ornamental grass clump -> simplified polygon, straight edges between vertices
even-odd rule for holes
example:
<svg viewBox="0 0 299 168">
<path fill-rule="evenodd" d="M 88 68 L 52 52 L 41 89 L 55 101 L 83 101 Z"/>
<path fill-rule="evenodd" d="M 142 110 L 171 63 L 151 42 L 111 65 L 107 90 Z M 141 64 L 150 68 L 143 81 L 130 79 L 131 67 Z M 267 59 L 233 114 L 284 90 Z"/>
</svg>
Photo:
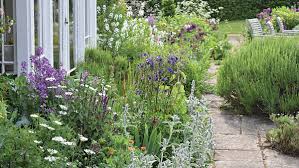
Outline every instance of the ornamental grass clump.
<svg viewBox="0 0 299 168">
<path fill-rule="evenodd" d="M 247 113 L 252 113 L 261 112 L 270 114 L 272 113 L 295 114 L 299 109 L 299 38 L 276 38 L 256 39 L 246 45 L 236 54 L 228 58 L 224 62 L 219 72 L 218 92 L 234 105 L 243 109 Z"/>
</svg>

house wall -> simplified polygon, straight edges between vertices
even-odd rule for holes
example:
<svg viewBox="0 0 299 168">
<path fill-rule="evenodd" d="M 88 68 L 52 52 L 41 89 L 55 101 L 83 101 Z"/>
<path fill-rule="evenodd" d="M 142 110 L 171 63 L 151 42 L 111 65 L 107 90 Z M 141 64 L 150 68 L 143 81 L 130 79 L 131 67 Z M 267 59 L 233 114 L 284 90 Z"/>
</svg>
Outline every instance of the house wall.
<svg viewBox="0 0 299 168">
<path fill-rule="evenodd" d="M 21 70 L 21 65 L 23 61 L 29 63 L 30 56 L 34 54 L 35 44 L 44 48 L 45 55 L 53 65 L 54 61 L 53 50 L 53 0 L 37 0 L 38 4 L 35 4 L 33 0 L 15 0 L 16 20 L 16 60 L 17 65 L 16 69 L 18 74 L 22 73 Z M 74 39 L 73 51 L 74 49 L 74 62 L 77 63 L 84 61 L 85 47 L 96 47 L 97 34 L 96 32 L 97 28 L 96 15 L 96 0 L 72 0 L 72 4 L 69 0 L 58 0 L 59 16 L 59 61 L 67 72 L 71 70 L 70 62 L 71 62 L 70 58 L 71 39 Z M 70 5 L 73 4 L 73 11 L 74 19 L 72 24 L 70 20 Z M 38 5 L 38 11 L 37 18 L 34 18 L 34 8 Z M 35 32 L 36 26 L 38 30 L 38 39 L 35 39 Z M 74 27 L 74 31 L 71 35 L 70 28 L 71 23 Z M 34 19 L 38 19 L 38 26 L 34 25 Z"/>
</svg>

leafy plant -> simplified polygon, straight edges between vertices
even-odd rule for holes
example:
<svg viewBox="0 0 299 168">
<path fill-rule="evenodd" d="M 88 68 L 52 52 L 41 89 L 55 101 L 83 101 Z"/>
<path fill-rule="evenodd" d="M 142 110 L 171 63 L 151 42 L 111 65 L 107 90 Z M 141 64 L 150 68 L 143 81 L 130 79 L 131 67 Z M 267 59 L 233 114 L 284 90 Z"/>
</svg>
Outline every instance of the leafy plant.
<svg viewBox="0 0 299 168">
<path fill-rule="evenodd" d="M 271 130 L 267 133 L 267 140 L 268 140 L 272 143 L 273 147 L 274 147 L 281 151 L 285 153 L 297 155 L 299 154 L 299 115 L 296 116 L 298 117 L 290 116 L 286 116 L 272 115 L 271 118 L 277 126 L 278 127 Z"/>
<path fill-rule="evenodd" d="M 264 39 L 255 39 L 243 47 L 241 49 L 237 54 L 226 59 L 219 71 L 218 92 L 234 105 L 238 107 L 244 108 L 246 113 L 253 113 L 261 111 L 269 114 L 273 113 L 280 114 L 295 114 L 299 108 L 298 93 L 299 89 L 297 84 L 299 79 L 298 74 L 299 70 L 298 61 L 299 56 L 298 38 L 268 38 Z"/>
</svg>

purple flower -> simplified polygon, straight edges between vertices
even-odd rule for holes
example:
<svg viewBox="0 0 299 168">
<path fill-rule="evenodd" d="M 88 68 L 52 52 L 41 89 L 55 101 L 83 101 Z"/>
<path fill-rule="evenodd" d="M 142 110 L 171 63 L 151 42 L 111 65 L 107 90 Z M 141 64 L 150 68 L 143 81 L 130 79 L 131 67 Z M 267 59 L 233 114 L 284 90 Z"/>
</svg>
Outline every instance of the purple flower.
<svg viewBox="0 0 299 168">
<path fill-rule="evenodd" d="M 102 102 L 103 112 L 106 112 L 107 110 L 109 98 L 105 93 L 102 95 Z"/>
<path fill-rule="evenodd" d="M 175 65 L 178 61 L 178 57 L 174 56 L 170 56 L 168 59 L 168 63 L 172 65 Z"/>
<path fill-rule="evenodd" d="M 157 62 L 162 62 L 163 60 L 161 56 L 157 56 L 156 59 Z"/>
<path fill-rule="evenodd" d="M 167 68 L 167 69 L 169 73 L 174 74 L 174 70 L 170 67 Z"/>
<path fill-rule="evenodd" d="M 151 68 L 154 68 L 154 60 L 153 62 L 152 58 L 147 58 L 146 61 L 147 64 L 150 65 Z"/>
<path fill-rule="evenodd" d="M 44 57 L 42 57 L 43 53 L 43 49 L 39 47 L 36 51 L 36 55 L 30 56 L 32 67 L 33 72 L 30 72 L 26 77 L 30 85 L 38 94 L 40 98 L 41 102 L 44 102 L 49 95 L 50 91 L 49 87 L 56 87 L 62 83 L 65 79 L 66 73 L 66 71 L 62 69 L 56 69 L 52 67 L 48 60 Z"/>
<path fill-rule="evenodd" d="M 156 73 L 154 77 L 154 80 L 157 81 L 159 80 L 159 75 Z"/>
<path fill-rule="evenodd" d="M 36 50 L 35 55 L 37 56 L 41 56 L 43 53 L 44 52 L 42 47 L 38 47 Z"/>
<path fill-rule="evenodd" d="M 81 75 L 81 81 L 80 79 L 81 84 L 86 82 L 86 80 L 89 75 L 88 71 L 84 71 Z"/>
<path fill-rule="evenodd" d="M 152 26 L 155 24 L 155 20 L 154 15 L 153 17 L 152 15 L 147 18 L 149 24 Z"/>
<path fill-rule="evenodd" d="M 23 61 L 21 64 L 21 70 L 24 75 L 26 75 L 28 65 L 27 62 Z"/>
<path fill-rule="evenodd" d="M 196 25 L 192 23 L 192 24 L 187 26 L 186 29 L 187 32 L 191 32 L 193 30 L 197 28 L 197 26 Z"/>
<path fill-rule="evenodd" d="M 168 79 L 169 78 L 165 77 L 161 79 L 162 82 L 166 82 Z"/>
</svg>

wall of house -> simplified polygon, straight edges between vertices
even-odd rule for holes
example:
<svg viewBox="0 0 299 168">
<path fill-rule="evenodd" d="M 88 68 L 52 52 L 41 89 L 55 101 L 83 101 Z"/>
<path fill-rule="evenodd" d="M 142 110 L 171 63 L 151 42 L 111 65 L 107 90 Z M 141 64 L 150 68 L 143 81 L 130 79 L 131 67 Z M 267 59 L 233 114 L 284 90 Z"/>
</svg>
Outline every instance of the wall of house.
<svg viewBox="0 0 299 168">
<path fill-rule="evenodd" d="M 85 47 L 96 47 L 97 36 L 96 11 L 96 0 L 13 0 L 10 2 L 15 2 L 14 7 L 16 24 L 15 25 L 15 46 L 16 50 L 15 55 L 16 56 L 15 63 L 15 69 L 17 74 L 21 74 L 21 66 L 22 62 L 30 63 L 30 56 L 34 54 L 34 51 L 37 46 L 43 47 L 45 52 L 45 58 L 46 56 L 53 66 L 56 59 L 67 71 L 72 71 L 71 62 L 78 63 L 84 60 Z M 55 36 L 55 47 L 53 40 Z M 54 17 L 53 13 L 56 13 L 55 18 Z M 55 51 L 56 57 L 53 56 Z M 27 70 L 30 71 L 30 66 Z"/>
</svg>

